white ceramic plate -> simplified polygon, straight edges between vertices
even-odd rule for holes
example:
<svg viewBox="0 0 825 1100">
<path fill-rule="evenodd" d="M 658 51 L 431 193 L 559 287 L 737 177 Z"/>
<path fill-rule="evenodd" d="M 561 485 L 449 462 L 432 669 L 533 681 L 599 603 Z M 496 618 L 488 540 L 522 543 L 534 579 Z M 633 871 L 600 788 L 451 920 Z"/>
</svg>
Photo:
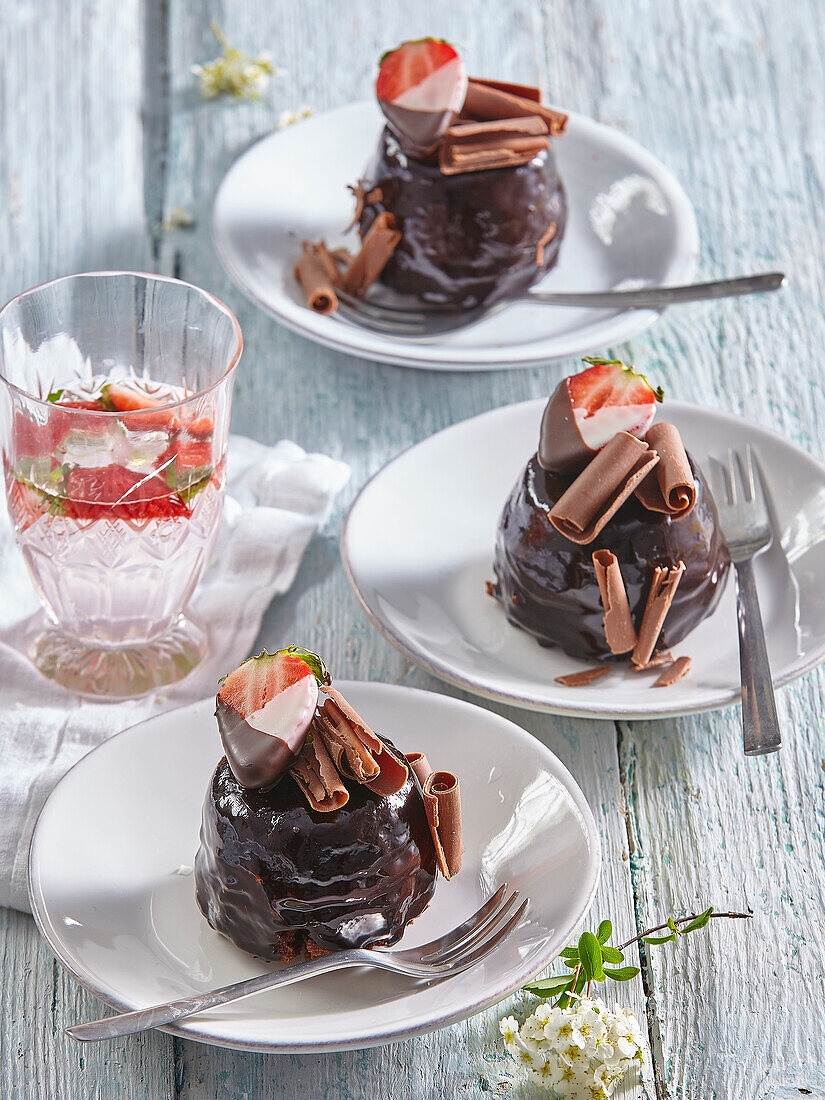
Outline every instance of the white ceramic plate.
<svg viewBox="0 0 825 1100">
<path fill-rule="evenodd" d="M 496 529 L 503 505 L 536 445 L 544 399 L 504 407 L 458 424 L 426 439 L 385 466 L 363 489 L 351 507 L 342 536 L 342 555 L 352 586 L 372 621 L 394 645 L 440 678 L 481 695 L 537 710 L 602 718 L 661 717 L 721 707 L 739 701 L 740 687 L 734 583 L 730 580 L 715 612 L 674 649 L 693 658 L 692 674 L 667 689 L 651 689 L 652 677 L 618 670 L 586 687 L 564 688 L 554 678 L 589 666 L 555 649 L 541 648 L 530 635 L 509 624 L 500 606 L 485 593 L 485 581 L 491 578 Z M 775 684 L 787 683 L 825 658 L 825 469 L 805 452 L 765 429 L 719 411 L 667 401 L 666 417 L 680 428 L 686 446 L 700 462 L 707 455 L 725 458 L 727 448 L 753 444 L 770 486 L 779 538 L 756 562 L 756 574 Z"/>
<path fill-rule="evenodd" d="M 319 316 L 307 308 L 291 273 L 303 239 L 325 238 L 328 243 L 343 243 L 342 231 L 352 218 L 353 200 L 347 186 L 362 176 L 376 145 L 384 121 L 375 103 L 362 102 L 326 112 L 262 139 L 239 158 L 220 185 L 213 209 L 213 233 L 218 252 L 231 277 L 250 299 L 282 323 L 309 338 L 339 350 L 370 359 L 429 369 L 471 370 L 525 367 L 623 342 L 652 324 L 660 314 L 653 310 L 607 311 L 517 304 L 479 324 L 425 343 L 395 340 L 352 325 L 336 316 Z M 540 284 L 542 289 L 595 290 L 688 282 L 694 273 L 698 249 L 696 221 L 689 199 L 669 171 L 654 157 L 626 136 L 580 115 L 571 114 L 567 133 L 554 144 L 568 198 L 569 218 L 558 264 Z"/>
<path fill-rule="evenodd" d="M 401 746 L 426 752 L 436 766 L 456 771 L 461 781 L 466 852 L 461 873 L 449 883 L 440 879 L 431 905 L 410 927 L 402 943 L 423 943 L 460 923 L 504 880 L 515 885 L 532 900 L 524 921 L 485 962 L 443 983 L 427 984 L 372 970 L 344 971 L 255 996 L 193 1018 L 168 1031 L 190 1039 L 262 1052 L 316 1052 L 366 1047 L 423 1033 L 469 1016 L 503 999 L 556 956 L 589 906 L 599 874 L 600 845 L 592 815 L 573 777 L 547 748 L 513 723 L 475 706 L 437 694 L 389 685 L 345 682 L 337 685 L 370 722 Z M 273 966 L 246 955 L 210 928 L 195 904 L 193 875 L 175 872 L 194 863 L 203 797 L 220 752 L 211 699 L 137 724 L 96 748 L 61 780 L 45 805 L 33 836 L 29 867 L 30 896 L 35 919 L 58 958 L 82 984 L 119 1010 L 148 1006 L 243 979 Z"/>
</svg>

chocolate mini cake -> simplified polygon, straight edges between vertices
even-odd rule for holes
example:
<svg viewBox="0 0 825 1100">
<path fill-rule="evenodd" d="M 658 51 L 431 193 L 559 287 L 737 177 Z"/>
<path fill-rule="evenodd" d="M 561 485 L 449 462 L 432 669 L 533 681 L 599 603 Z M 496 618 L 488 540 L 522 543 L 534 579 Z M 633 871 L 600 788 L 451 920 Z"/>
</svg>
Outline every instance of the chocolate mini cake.
<svg viewBox="0 0 825 1100">
<path fill-rule="evenodd" d="M 505 505 L 498 527 L 492 593 L 502 603 L 509 621 L 533 634 L 542 645 L 557 645 L 573 657 L 613 662 L 629 654 L 632 668 L 641 669 L 671 662 L 670 651 L 716 608 L 731 563 L 712 497 L 698 467 L 684 450 L 677 428 L 667 423 L 651 424 L 661 391 L 654 391 L 643 377 L 617 361 L 589 360 L 592 367 L 561 382 L 545 410 L 538 452 L 531 458 Z M 690 666 L 685 657 L 677 672 L 681 675 Z"/>
<path fill-rule="evenodd" d="M 294 270 L 310 308 L 325 314 L 338 309 L 338 298 L 363 297 L 376 282 L 385 292 L 375 295 L 376 302 L 404 309 L 463 310 L 520 293 L 538 280 L 556 263 L 565 228 L 566 201 L 551 142 L 564 133 L 568 116 L 542 104 L 538 88 L 467 77 L 463 61 L 450 43 L 429 38 L 406 42 L 382 56 L 375 93 L 387 123 L 363 178 L 351 187 L 357 201 L 353 222 L 360 234 L 360 249 L 353 255 L 347 248 L 328 249 L 324 241 L 304 242 Z"/>
<path fill-rule="evenodd" d="M 434 772 L 420 753 L 408 758 L 374 733 L 333 686 L 319 657 L 296 647 L 251 659 L 225 679 L 217 698 L 216 716 L 226 756 L 219 762 L 206 793 L 195 870 L 197 904 L 210 924 L 240 948 L 261 958 L 286 960 L 306 949 L 308 953 L 395 943 L 432 898 L 438 869 L 448 879 L 461 868 L 460 801 L 457 778 L 448 772 Z"/>
</svg>

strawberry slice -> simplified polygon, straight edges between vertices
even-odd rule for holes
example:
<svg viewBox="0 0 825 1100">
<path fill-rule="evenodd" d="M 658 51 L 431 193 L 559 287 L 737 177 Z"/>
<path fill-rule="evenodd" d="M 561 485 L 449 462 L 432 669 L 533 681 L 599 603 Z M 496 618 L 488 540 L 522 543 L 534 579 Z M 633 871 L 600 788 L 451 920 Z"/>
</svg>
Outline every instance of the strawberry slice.
<svg viewBox="0 0 825 1100">
<path fill-rule="evenodd" d="M 376 96 L 391 128 L 407 152 L 415 156 L 425 156 L 433 150 L 464 104 L 468 81 L 464 63 L 454 48 L 444 40 L 425 38 L 405 42 L 382 56 L 376 86 Z"/>
<path fill-rule="evenodd" d="M 600 450 L 617 432 L 627 432 L 642 438 L 653 420 L 657 401 L 663 400 L 664 395 L 662 389 L 654 390 L 645 377 L 621 362 L 586 357 L 585 362 L 593 364 L 589 369 L 565 379 L 575 421 L 585 445 L 592 450 Z"/>
<path fill-rule="evenodd" d="M 166 482 L 156 475 L 146 477 L 116 464 L 93 468 L 73 467 L 66 476 L 63 509 L 65 515 L 78 520 L 119 519 L 142 521 L 153 519 L 172 519 L 188 517 L 189 509 L 177 493 L 171 492 Z"/>
<path fill-rule="evenodd" d="M 219 731 L 230 768 L 242 786 L 253 789 L 272 785 L 291 765 L 301 750 L 316 712 L 319 684 L 329 682 L 322 660 L 315 655 L 293 646 L 273 654 L 266 652 L 247 660 L 224 679 L 216 700 Z"/>
<path fill-rule="evenodd" d="M 588 369 L 562 380 L 554 392 L 544 412 L 537 460 L 544 469 L 557 473 L 572 474 L 581 470 L 604 445 L 618 433 L 627 432 L 643 439 L 654 417 L 656 402 L 664 399 L 662 388 L 654 390 L 644 376 L 619 361 L 587 357 L 584 361 L 591 364 Z"/>
<path fill-rule="evenodd" d="M 122 383 L 108 382 L 101 388 L 101 398 L 105 406 L 112 411 L 123 413 L 133 412 L 139 415 L 121 417 L 122 423 L 132 430 L 162 430 L 175 431 L 179 429 L 181 423 L 175 413 L 167 408 L 168 402 L 159 400 L 137 390 L 131 386 Z"/>
</svg>

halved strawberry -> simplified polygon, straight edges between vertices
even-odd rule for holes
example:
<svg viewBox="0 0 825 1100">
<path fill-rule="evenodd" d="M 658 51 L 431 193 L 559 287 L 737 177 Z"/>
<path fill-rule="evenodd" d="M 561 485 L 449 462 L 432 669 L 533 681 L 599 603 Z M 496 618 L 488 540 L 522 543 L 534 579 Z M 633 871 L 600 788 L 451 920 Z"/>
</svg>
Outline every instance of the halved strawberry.
<svg viewBox="0 0 825 1100">
<path fill-rule="evenodd" d="M 177 431 L 180 426 L 180 421 L 173 411 L 165 407 L 168 403 L 141 392 L 125 383 L 109 382 L 101 388 L 101 398 L 105 406 L 112 411 L 124 413 L 134 412 L 139 415 L 121 417 L 122 422 L 131 430 L 162 430 Z"/>
<path fill-rule="evenodd" d="M 432 150 L 464 104 L 468 80 L 464 63 L 454 48 L 444 40 L 425 38 L 407 41 L 382 56 L 376 86 L 376 94 L 380 105 L 397 137 L 413 155 L 424 155 Z"/>
<path fill-rule="evenodd" d="M 328 675 L 320 658 L 296 646 L 271 654 L 264 652 L 247 660 L 224 679 L 216 699 L 216 715 L 223 745 L 230 768 L 242 786 L 253 789 L 272 785 L 290 766 L 301 750 L 316 712 L 319 684 L 328 682 Z"/>
<path fill-rule="evenodd" d="M 572 473 L 583 467 L 595 453 L 619 432 L 626 432 L 643 438 L 654 418 L 656 402 L 665 398 L 661 387 L 654 389 L 643 375 L 619 361 L 588 357 L 583 360 L 591 365 L 588 369 L 562 380 L 545 408 L 538 454 L 540 464 L 546 469 L 556 472 Z"/>
</svg>

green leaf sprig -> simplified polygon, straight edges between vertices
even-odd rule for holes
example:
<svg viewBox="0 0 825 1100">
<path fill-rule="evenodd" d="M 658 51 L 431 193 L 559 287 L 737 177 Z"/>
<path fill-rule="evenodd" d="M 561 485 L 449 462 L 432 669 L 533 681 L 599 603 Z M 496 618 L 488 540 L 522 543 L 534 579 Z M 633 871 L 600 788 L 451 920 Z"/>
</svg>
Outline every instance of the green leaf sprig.
<svg viewBox="0 0 825 1100">
<path fill-rule="evenodd" d="M 575 946 L 569 945 L 559 954 L 572 974 L 562 974 L 532 982 L 522 988 L 545 1000 L 555 1000 L 557 1008 L 567 1008 L 572 997 L 580 996 L 594 982 L 603 982 L 608 979 L 619 982 L 629 981 L 640 973 L 639 968 L 632 965 L 622 965 L 625 961 L 624 951 L 632 944 L 639 941 L 655 946 L 674 941 L 679 937 L 705 927 L 711 918 L 749 919 L 753 913 L 717 912 L 711 907 L 701 913 L 674 919 L 671 915 L 663 924 L 647 929 L 618 946 L 609 944 L 613 931 L 611 920 L 603 920 L 595 933 L 588 931 L 582 932 Z M 664 930 L 665 935 L 655 935 Z"/>
</svg>

